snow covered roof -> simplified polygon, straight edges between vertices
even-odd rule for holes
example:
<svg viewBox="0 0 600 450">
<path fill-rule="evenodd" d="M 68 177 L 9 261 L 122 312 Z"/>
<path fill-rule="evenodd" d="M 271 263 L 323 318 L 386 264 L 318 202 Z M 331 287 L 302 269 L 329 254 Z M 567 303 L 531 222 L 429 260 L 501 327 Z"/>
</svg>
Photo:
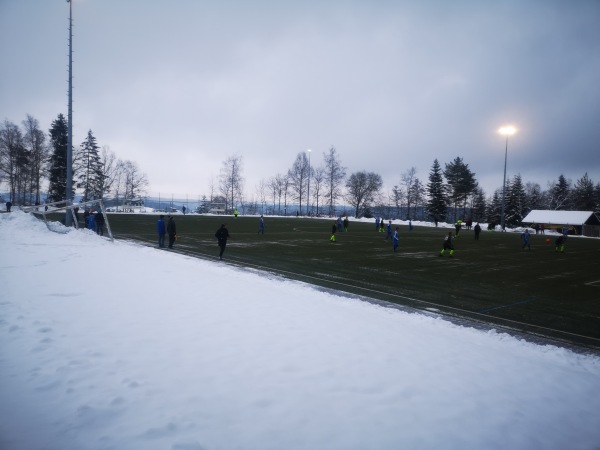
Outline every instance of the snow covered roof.
<svg viewBox="0 0 600 450">
<path fill-rule="evenodd" d="M 587 223 L 591 216 L 595 216 L 590 224 L 598 224 L 598 218 L 590 211 L 573 211 L 551 210 L 533 210 L 521 221 L 525 223 L 554 224 L 559 225 L 582 225 Z"/>
</svg>

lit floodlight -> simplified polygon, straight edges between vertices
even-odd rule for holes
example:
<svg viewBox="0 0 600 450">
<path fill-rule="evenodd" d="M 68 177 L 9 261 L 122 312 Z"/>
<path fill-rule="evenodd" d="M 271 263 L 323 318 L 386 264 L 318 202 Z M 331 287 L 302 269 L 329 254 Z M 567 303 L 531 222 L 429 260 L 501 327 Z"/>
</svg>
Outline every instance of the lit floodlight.
<svg viewBox="0 0 600 450">
<path fill-rule="evenodd" d="M 498 132 L 499 133 L 503 135 L 508 136 L 515 134 L 517 131 L 518 130 L 514 127 L 512 126 L 504 126 L 499 129 Z"/>
</svg>

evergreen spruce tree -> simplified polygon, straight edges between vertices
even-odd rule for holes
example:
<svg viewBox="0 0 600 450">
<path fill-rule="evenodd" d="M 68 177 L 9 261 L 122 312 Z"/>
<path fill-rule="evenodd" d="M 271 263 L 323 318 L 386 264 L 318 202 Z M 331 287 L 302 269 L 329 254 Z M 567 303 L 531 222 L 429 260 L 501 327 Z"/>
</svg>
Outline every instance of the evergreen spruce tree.
<svg viewBox="0 0 600 450">
<path fill-rule="evenodd" d="M 80 178 L 77 187 L 83 190 L 83 201 L 93 200 L 102 197 L 102 190 L 104 176 L 103 172 L 101 159 L 98 151 L 100 147 L 96 143 L 96 139 L 90 129 L 86 138 L 81 144 L 77 159 L 76 171 Z"/>
<path fill-rule="evenodd" d="M 427 207 L 429 215 L 433 217 L 437 221 L 441 221 L 445 220 L 447 205 L 446 207 L 447 201 L 444 188 L 443 176 L 441 167 L 437 159 L 435 159 L 429 175 L 429 182 L 427 185 L 427 191 L 428 197 Z"/>
<path fill-rule="evenodd" d="M 522 180 L 520 175 L 516 175 L 508 185 L 507 188 L 505 214 L 505 222 L 506 226 L 513 227 L 521 225 L 521 223 L 526 214 L 526 210 L 525 206 L 526 202 L 526 195 Z"/>
<path fill-rule="evenodd" d="M 56 120 L 53 122 L 49 131 L 52 149 L 52 153 L 50 157 L 49 184 L 48 199 L 52 202 L 60 201 L 66 199 L 67 163 L 67 150 L 68 134 L 67 121 L 63 115 L 59 114 Z"/>
<path fill-rule="evenodd" d="M 533 210 L 540 210 L 547 209 L 545 196 L 541 189 L 540 185 L 538 183 L 528 182 L 525 185 L 526 198 L 525 203 L 526 208 L 530 211 Z"/>
<path fill-rule="evenodd" d="M 571 189 L 570 182 L 561 174 L 557 182 L 549 189 L 550 203 L 550 209 L 555 210 L 567 210 L 571 209 L 571 201 L 570 203 Z"/>
<path fill-rule="evenodd" d="M 584 211 L 594 211 L 596 204 L 595 198 L 594 185 L 586 172 L 583 177 L 576 182 L 572 192 L 572 199 L 575 210 Z"/>
<path fill-rule="evenodd" d="M 443 173 L 447 183 L 446 187 L 450 201 L 452 202 L 454 209 L 454 221 L 457 217 L 457 209 L 459 205 L 463 205 L 463 217 L 465 214 L 467 198 L 470 194 L 474 192 L 478 184 L 475 178 L 475 174 L 470 170 L 468 165 L 463 162 L 462 158 L 458 157 L 454 161 L 445 165 L 445 169 Z"/>
<path fill-rule="evenodd" d="M 491 200 L 488 203 L 486 215 L 486 219 L 489 225 L 493 227 L 500 224 L 501 222 L 502 198 L 501 189 L 497 189 L 494 193 Z"/>
<path fill-rule="evenodd" d="M 478 187 L 475 191 L 473 199 L 473 203 L 472 218 L 473 222 L 480 222 L 485 220 L 486 214 L 487 205 L 484 190 Z"/>
</svg>

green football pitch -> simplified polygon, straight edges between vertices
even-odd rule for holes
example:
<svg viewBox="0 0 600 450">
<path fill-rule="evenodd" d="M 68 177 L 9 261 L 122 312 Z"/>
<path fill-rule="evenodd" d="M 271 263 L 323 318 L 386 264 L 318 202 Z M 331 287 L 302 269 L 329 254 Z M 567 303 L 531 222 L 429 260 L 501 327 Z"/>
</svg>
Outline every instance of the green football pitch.
<svg viewBox="0 0 600 450">
<path fill-rule="evenodd" d="M 376 232 L 374 222 L 350 222 L 349 231 L 336 233 L 336 243 L 330 242 L 332 219 L 314 219 L 290 217 L 265 217 L 265 235 L 258 234 L 259 222 L 258 217 L 232 217 L 176 215 L 178 238 L 173 251 L 208 259 L 218 259 L 218 248 L 214 234 L 221 223 L 226 223 L 231 234 L 223 260 L 239 266 L 264 270 L 341 292 L 356 294 L 384 301 L 470 319 L 510 329 L 600 349 L 600 239 L 568 237 L 564 253 L 555 252 L 553 235 L 531 235 L 531 251 L 522 249 L 520 234 L 511 232 L 503 233 L 483 230 L 478 241 L 474 240 L 473 232 L 463 229 L 454 243 L 455 255 L 439 257 L 444 237 L 450 229 L 416 226 L 411 232 L 406 225 L 400 225 L 400 242 L 398 252 L 393 252 L 391 241 L 385 239 L 386 233 Z M 126 239 L 157 247 L 156 215 L 134 214 L 109 214 L 110 226 L 116 239 Z M 243 293 L 243 286 L 231 287 Z"/>
</svg>

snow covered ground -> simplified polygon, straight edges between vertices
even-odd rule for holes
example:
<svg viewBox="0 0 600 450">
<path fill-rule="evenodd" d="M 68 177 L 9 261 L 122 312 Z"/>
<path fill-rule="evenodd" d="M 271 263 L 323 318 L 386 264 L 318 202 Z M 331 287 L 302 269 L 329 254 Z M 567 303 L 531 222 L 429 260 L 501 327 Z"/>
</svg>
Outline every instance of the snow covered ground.
<svg viewBox="0 0 600 450">
<path fill-rule="evenodd" d="M 576 354 L 566 349 L 532 344 L 503 334 L 459 326 L 438 318 L 384 307 L 322 292 L 302 283 L 254 274 L 222 263 L 198 260 L 169 252 L 101 238 L 86 230 L 52 232 L 41 222 L 19 211 L 0 215 L 0 448 L 14 450 L 49 449 L 181 450 L 252 449 L 600 449 L 600 357 Z"/>
</svg>

